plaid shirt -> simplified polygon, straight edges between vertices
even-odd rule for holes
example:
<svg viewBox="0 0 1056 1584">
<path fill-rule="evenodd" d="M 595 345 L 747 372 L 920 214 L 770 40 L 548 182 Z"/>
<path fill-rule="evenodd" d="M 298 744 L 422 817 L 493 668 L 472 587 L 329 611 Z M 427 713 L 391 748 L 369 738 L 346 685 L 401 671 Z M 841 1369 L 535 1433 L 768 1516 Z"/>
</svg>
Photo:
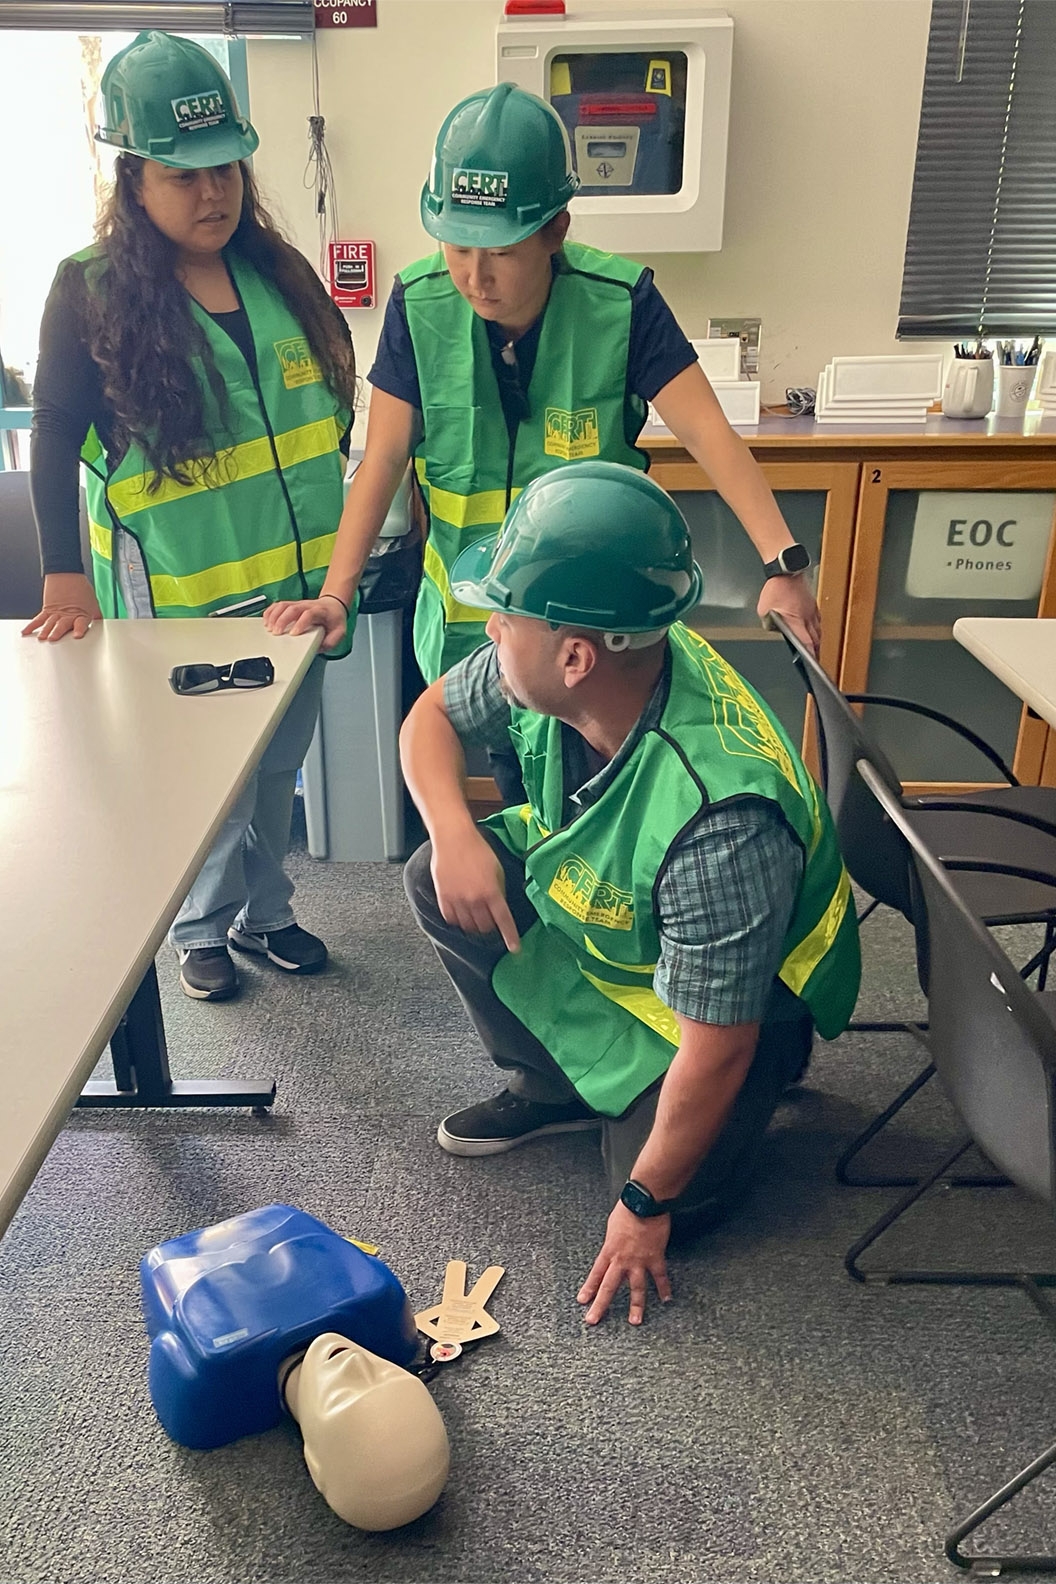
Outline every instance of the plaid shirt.
<svg viewBox="0 0 1056 1584">
<path fill-rule="evenodd" d="M 652 984 L 658 996 L 674 1012 L 699 1022 L 726 1026 L 801 1015 L 803 1004 L 776 979 L 785 938 L 804 870 L 804 851 L 775 803 L 752 797 L 706 808 L 678 839 L 657 891 L 660 956 Z M 497 651 L 487 643 L 444 676 L 444 705 L 452 725 L 463 744 L 510 753 L 510 707 L 501 690 Z M 668 664 L 641 716 L 614 758 L 607 763 L 573 728 L 564 727 L 565 786 L 579 786 L 567 800 L 566 819 L 599 800 L 644 734 L 660 720 L 671 682 Z"/>
</svg>

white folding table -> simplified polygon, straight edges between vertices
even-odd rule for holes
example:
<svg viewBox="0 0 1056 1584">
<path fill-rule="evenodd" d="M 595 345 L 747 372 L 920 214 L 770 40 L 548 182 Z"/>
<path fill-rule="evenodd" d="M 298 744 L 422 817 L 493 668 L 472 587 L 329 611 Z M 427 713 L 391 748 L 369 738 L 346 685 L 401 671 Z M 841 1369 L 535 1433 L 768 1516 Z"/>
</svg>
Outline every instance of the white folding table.
<svg viewBox="0 0 1056 1584">
<path fill-rule="evenodd" d="M 250 776 L 310 665 L 321 635 L 273 638 L 258 619 L 223 619 L 101 622 L 83 639 L 46 643 L 20 636 L 21 622 L 0 622 L 0 856 L 6 930 L 0 962 L 0 1044 L 4 1065 L 0 1115 L 0 1233 L 5 1227 L 81 1093 L 86 1105 L 270 1105 L 275 1085 L 264 1081 L 173 1081 L 169 1071 L 153 960 L 219 829 Z M 207 661 L 219 664 L 266 653 L 275 664 L 275 682 L 266 688 L 180 697 L 168 685 L 175 664 Z M 109 1041 L 114 1059 L 115 1080 L 83 1086 Z"/>
<path fill-rule="evenodd" d="M 962 645 L 1051 726 L 1056 727 L 1056 618 L 1016 618 L 962 617 L 953 624 L 953 636 Z"/>
</svg>

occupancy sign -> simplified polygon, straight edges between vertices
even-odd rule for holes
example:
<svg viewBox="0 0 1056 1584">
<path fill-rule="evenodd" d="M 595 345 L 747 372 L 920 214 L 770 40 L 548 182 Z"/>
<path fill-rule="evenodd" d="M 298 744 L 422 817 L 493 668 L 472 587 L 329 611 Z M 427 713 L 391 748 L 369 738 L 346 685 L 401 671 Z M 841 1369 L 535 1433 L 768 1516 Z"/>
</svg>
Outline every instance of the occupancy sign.
<svg viewBox="0 0 1056 1584">
<path fill-rule="evenodd" d="M 315 28 L 330 27 L 377 27 L 376 0 L 313 0 L 315 13 Z"/>
<path fill-rule="evenodd" d="M 906 594 L 914 598 L 1024 601 L 1036 599 L 1040 592 L 1056 505 L 1056 495 L 1049 493 L 1007 492 L 946 492 L 920 491 L 906 579 Z"/>
</svg>

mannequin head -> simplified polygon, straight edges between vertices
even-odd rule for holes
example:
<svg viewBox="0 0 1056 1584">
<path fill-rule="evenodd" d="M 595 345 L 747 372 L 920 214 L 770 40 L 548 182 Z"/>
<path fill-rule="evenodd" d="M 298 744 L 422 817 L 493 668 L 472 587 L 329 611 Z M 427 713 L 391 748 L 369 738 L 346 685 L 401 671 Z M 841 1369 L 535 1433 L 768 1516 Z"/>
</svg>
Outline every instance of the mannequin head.
<svg viewBox="0 0 1056 1584">
<path fill-rule="evenodd" d="M 449 1466 L 449 1447 L 443 1420 L 428 1390 L 417 1377 L 337 1334 L 327 1332 L 314 1340 L 301 1362 L 293 1367 L 284 1383 L 285 1402 L 302 1429 L 305 1458 L 314 1483 L 334 1511 L 347 1522 L 363 1530 L 384 1531 L 411 1522 L 433 1506 L 446 1482 Z"/>
</svg>

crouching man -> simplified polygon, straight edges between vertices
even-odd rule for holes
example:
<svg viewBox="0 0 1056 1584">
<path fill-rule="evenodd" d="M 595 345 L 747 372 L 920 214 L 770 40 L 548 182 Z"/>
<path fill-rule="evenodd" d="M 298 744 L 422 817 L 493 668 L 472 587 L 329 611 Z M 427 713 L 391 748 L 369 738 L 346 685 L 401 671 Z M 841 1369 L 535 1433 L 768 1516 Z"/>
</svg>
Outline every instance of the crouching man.
<svg viewBox="0 0 1056 1584">
<path fill-rule="evenodd" d="M 415 704 L 400 737 L 405 777 L 432 838 L 407 863 L 406 890 L 490 1057 L 507 1078 L 502 1093 L 444 1118 L 437 1139 L 448 1152 L 469 1157 L 502 1152 L 552 1133 L 599 1127 L 614 1202 L 603 1247 L 578 1296 L 594 1324 L 626 1280 L 632 1324 L 643 1319 L 648 1276 L 664 1301 L 671 1295 L 664 1256 L 673 1224 L 712 1225 L 743 1195 L 777 1100 L 807 1064 L 814 1027 L 829 1039 L 844 1029 L 854 1007 L 860 968 L 855 916 L 827 805 L 780 725 L 742 678 L 678 618 L 701 600 L 702 582 L 685 521 L 668 494 L 634 468 L 585 461 L 539 476 L 516 498 L 499 536 L 466 550 L 452 569 L 452 599 L 491 611 L 487 643 L 432 685 Z M 502 748 L 513 742 L 529 801 L 475 824 L 465 798 L 463 744 Z"/>
</svg>

